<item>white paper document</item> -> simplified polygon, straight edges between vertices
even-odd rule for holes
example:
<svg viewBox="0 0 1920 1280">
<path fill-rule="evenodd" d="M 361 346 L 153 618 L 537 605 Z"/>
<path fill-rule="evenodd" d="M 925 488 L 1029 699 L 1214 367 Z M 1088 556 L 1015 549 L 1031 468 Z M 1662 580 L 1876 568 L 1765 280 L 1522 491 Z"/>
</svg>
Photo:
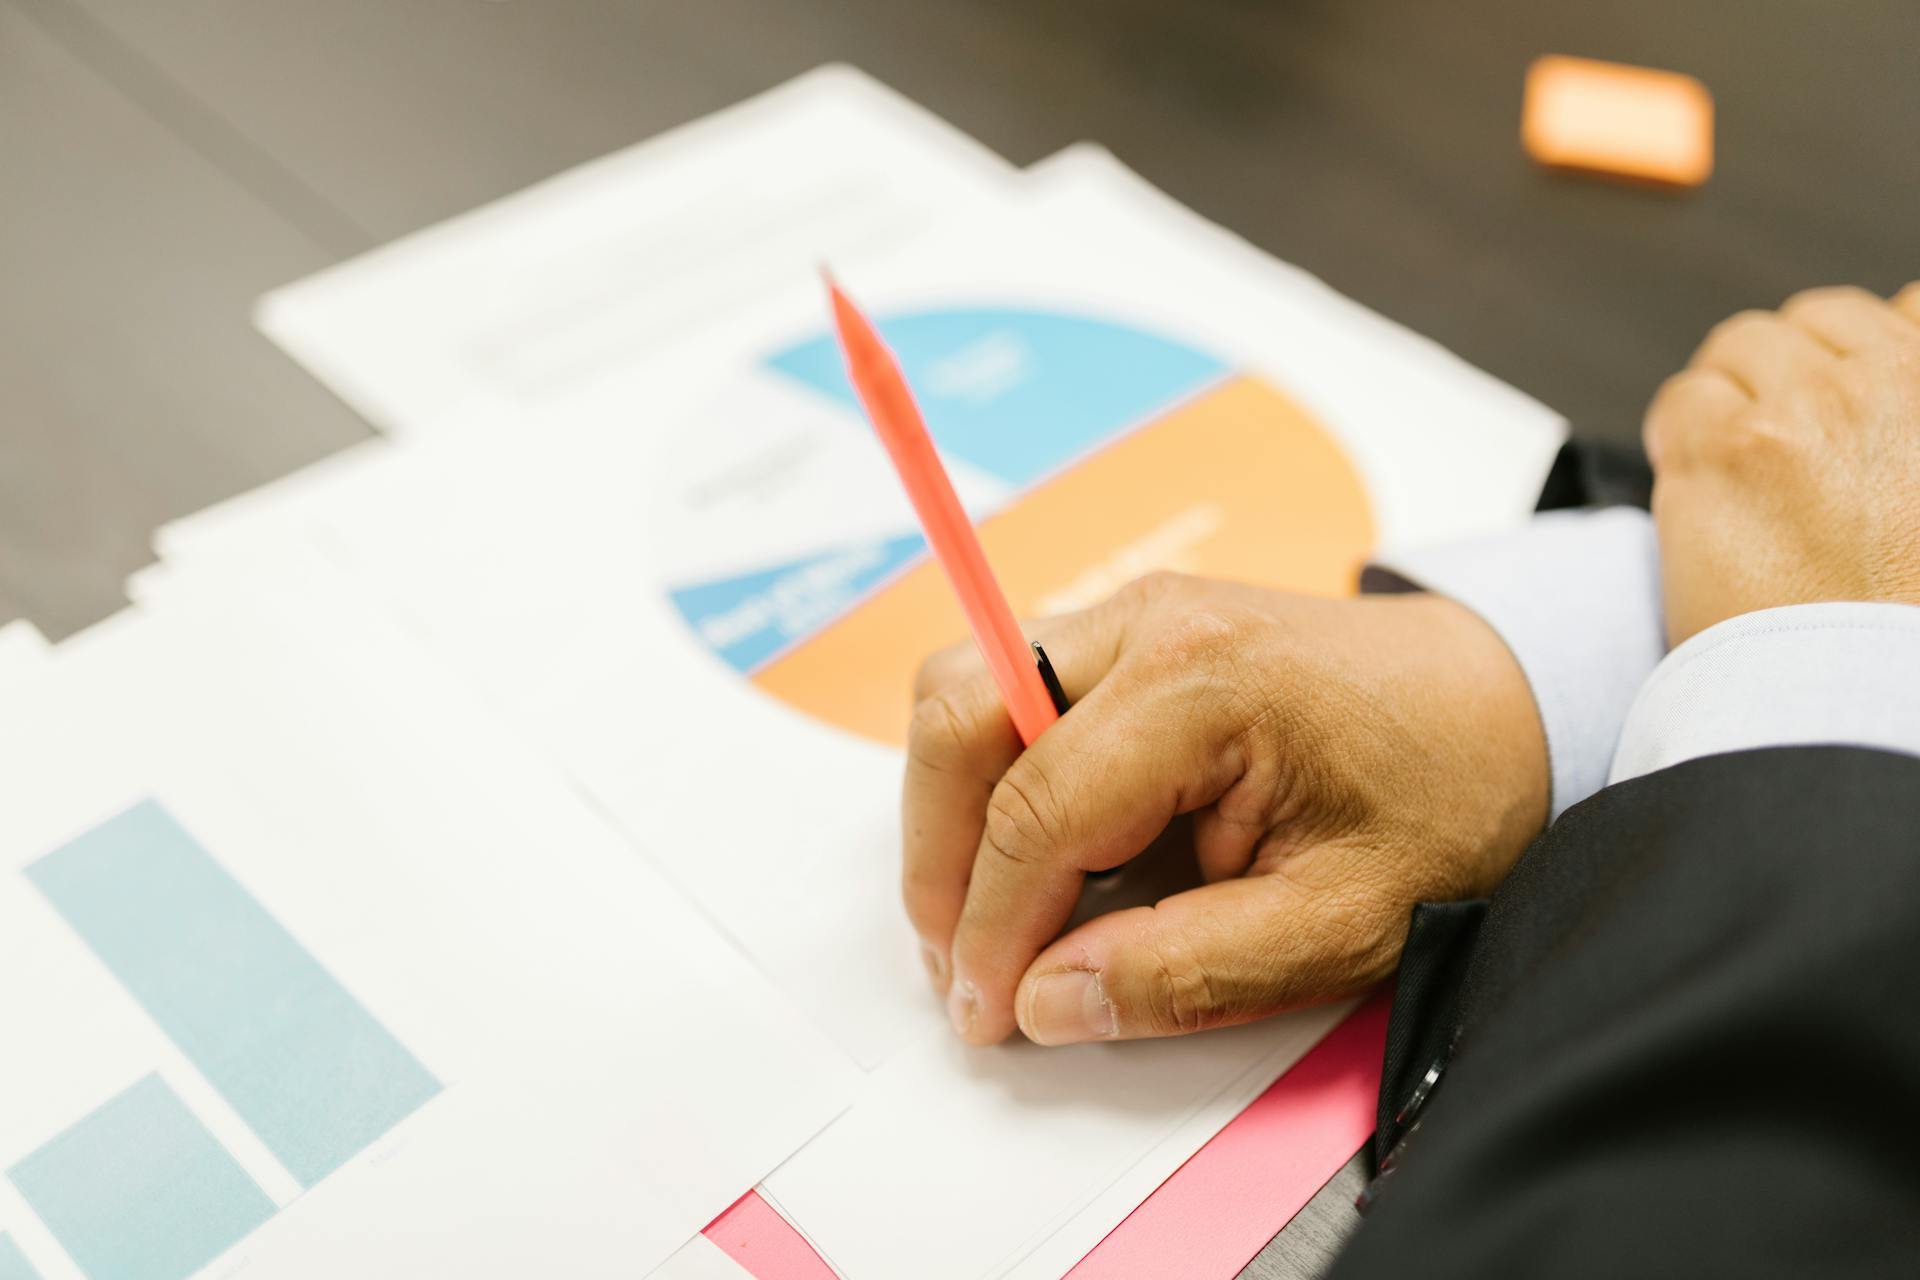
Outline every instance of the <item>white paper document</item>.
<svg viewBox="0 0 1920 1280">
<path fill-rule="evenodd" d="M 532 735 L 860 1062 L 872 1067 L 936 1024 L 894 898 L 898 751 L 913 661 L 964 633 L 936 578 L 923 608 L 924 551 L 882 452 L 845 397 L 812 282 L 675 351 L 550 399 L 539 423 L 482 441 L 432 442 L 343 483 L 302 517 L 298 531 Z M 1377 544 L 1448 537 L 1522 519 L 1561 435 L 1555 415 L 1293 272 L 1253 273 L 1201 222 L 1184 236 L 1136 179 L 1089 159 L 973 210 L 893 256 L 847 268 L 849 284 L 900 335 L 930 410 L 957 424 L 948 462 L 991 542 L 997 515 L 1032 526 L 1029 558 L 1046 561 L 1048 539 L 1089 538 L 1017 604 L 1039 612 L 1089 603 L 1156 566 L 1209 570 L 1211 553 L 1256 575 L 1297 556 L 1306 589 L 1326 589 Z M 241 521 L 224 537 L 169 536 L 162 548 L 183 573 L 273 556 L 256 523 Z M 1353 496 L 1328 517 L 1271 524 L 1341 485 Z M 1300 478 L 1292 451 L 1254 459 L 1211 456 L 1269 439 L 1300 440 Z M 1133 523 L 1094 486 L 1149 485 Z M 1272 487 L 1221 497 L 1249 467 L 1270 467 Z M 1117 371 L 1095 383 L 1088 363 Z"/>
<path fill-rule="evenodd" d="M 823 258 L 899 239 L 951 206 L 1012 178 L 1011 166 L 965 135 L 852 67 L 828 66 L 712 116 L 608 156 L 268 295 L 257 312 L 260 327 L 375 424 L 395 434 L 473 430 L 476 423 L 533 412 L 549 395 L 671 344 L 781 283 L 811 276 Z"/>
<path fill-rule="evenodd" d="M 187 583 L 284 582 L 296 548 L 390 618 L 558 766 L 817 1028 L 873 1075 L 857 1103 L 767 1181 L 768 1194 L 848 1276 L 1036 1274 L 1078 1256 L 1329 1026 L 1329 1012 L 1165 1044 L 967 1051 L 949 1040 L 897 902 L 899 744 L 914 661 L 964 633 L 878 446 L 850 401 L 813 279 L 765 291 L 669 348 L 640 335 L 613 360 L 557 361 L 507 392 L 470 360 L 380 400 L 407 441 L 285 501 L 170 530 L 162 602 Z M 1018 609 L 1033 614 L 1079 607 L 1155 567 L 1219 574 L 1311 591 L 1339 592 L 1375 548 L 1474 533 L 1525 518 L 1564 430 L 1552 412 L 1176 207 L 1099 152 L 1080 150 L 886 251 L 835 260 L 836 269 L 902 356 L 957 484 Z M 292 348 L 352 399 L 393 381 L 404 358 L 292 291 L 281 307 L 309 327 Z M 364 263 L 356 289 L 402 313 L 435 305 L 404 244 Z M 963 1245 L 931 1271 L 923 1228 L 965 1220 Z M 544 313 L 516 302 L 501 313 L 539 333 Z M 457 271 L 462 251 L 424 253 L 434 272 Z M 443 431 L 469 417 L 500 430 Z"/>
<path fill-rule="evenodd" d="M 850 1280 L 880 1280 L 907 1273 L 934 1280 L 1008 1275 L 1060 1277 L 1242 1107 L 1311 1048 L 1352 1006 L 1344 1004 L 1196 1037 L 1045 1049 L 1022 1042 L 982 1049 L 936 1034 L 889 1062 L 857 1105 L 768 1179 L 765 1192 L 834 1268 Z"/>
<path fill-rule="evenodd" d="M 859 1073 L 547 766 L 384 621 L 359 615 L 314 574 L 293 598 L 256 590 L 241 604 L 174 589 L 157 611 L 82 635 L 0 718 L 0 974 L 0 1226 L 42 1276 L 235 1274 L 286 1276 L 640 1276 L 849 1103 Z"/>
<path fill-rule="evenodd" d="M 703 1236 L 695 1236 L 658 1267 L 647 1274 L 646 1280 L 752 1280 L 752 1274 L 735 1262 L 724 1252 Z"/>
<path fill-rule="evenodd" d="M 0 694 L 23 682 L 39 671 L 46 660 L 48 649 L 45 639 L 31 622 L 20 620 L 0 626 Z"/>
</svg>

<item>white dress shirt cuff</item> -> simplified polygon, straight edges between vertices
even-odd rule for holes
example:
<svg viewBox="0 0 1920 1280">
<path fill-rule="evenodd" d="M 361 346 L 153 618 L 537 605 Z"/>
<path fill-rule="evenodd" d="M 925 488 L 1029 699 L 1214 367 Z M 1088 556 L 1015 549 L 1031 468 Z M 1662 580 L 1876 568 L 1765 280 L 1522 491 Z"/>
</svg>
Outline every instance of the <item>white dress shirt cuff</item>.
<svg viewBox="0 0 1920 1280">
<path fill-rule="evenodd" d="M 1920 756 L 1920 607 L 1894 604 L 1830 603 L 1777 608 L 1741 615 L 1703 631 L 1673 650 L 1637 697 L 1622 733 L 1610 780 L 1625 781 L 1693 758 L 1768 746 L 1831 744 L 1870 747 Z"/>
<path fill-rule="evenodd" d="M 1660 661 L 1664 648 L 1657 552 L 1651 518 L 1635 508 L 1543 513 L 1515 532 L 1418 549 L 1381 559 L 1378 566 L 1424 589 L 1457 600 L 1484 618 L 1510 648 L 1530 684 L 1545 732 L 1551 776 L 1552 818 L 1604 786 L 1624 720 L 1636 693 Z"/>
</svg>

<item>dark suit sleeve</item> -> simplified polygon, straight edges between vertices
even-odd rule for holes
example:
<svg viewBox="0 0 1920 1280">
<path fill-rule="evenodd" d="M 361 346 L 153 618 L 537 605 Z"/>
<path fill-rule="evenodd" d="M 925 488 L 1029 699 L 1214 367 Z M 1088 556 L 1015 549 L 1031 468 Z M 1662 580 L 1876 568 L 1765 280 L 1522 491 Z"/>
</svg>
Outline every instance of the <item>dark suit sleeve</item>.
<svg viewBox="0 0 1920 1280">
<path fill-rule="evenodd" d="M 1376 1186 L 1368 1216 L 1331 1274 L 1341 1279 L 1395 1276 L 1920 1276 L 1920 759 L 1849 748 L 1770 749 L 1698 760 L 1606 790 L 1571 810 L 1532 847 L 1493 899 L 1457 992 L 1456 1045 L 1415 1127 Z"/>
</svg>

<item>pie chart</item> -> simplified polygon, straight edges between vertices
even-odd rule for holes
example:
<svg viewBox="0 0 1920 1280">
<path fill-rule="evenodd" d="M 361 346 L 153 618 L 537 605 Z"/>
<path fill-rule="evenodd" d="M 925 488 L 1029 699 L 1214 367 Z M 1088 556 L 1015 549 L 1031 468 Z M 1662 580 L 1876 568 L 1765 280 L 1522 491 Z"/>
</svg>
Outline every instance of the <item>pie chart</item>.
<svg viewBox="0 0 1920 1280">
<path fill-rule="evenodd" d="M 1015 612 L 1030 617 L 1087 607 L 1142 573 L 1168 568 L 1323 595 L 1349 594 L 1374 541 L 1375 524 L 1362 480 L 1334 436 L 1282 388 L 1178 339 L 1093 316 L 1023 308 L 954 307 L 880 316 L 877 327 L 898 356 Z M 766 354 L 686 444 L 690 480 L 663 505 L 679 515 L 661 544 L 685 569 L 668 591 L 675 609 L 710 653 L 762 691 L 819 720 L 883 744 L 904 742 L 914 672 L 923 655 L 967 636 L 964 620 L 938 565 L 931 560 L 845 377 L 837 346 L 825 329 Z"/>
</svg>

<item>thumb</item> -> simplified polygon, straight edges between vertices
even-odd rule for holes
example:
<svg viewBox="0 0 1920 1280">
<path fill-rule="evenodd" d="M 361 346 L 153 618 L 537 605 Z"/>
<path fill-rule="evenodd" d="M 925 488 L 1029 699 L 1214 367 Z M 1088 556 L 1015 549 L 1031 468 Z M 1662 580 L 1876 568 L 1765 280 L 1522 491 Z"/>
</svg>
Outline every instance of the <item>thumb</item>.
<svg viewBox="0 0 1920 1280">
<path fill-rule="evenodd" d="M 1029 966 L 1016 992 L 1015 1007 L 1020 1028 L 1029 1039 L 1043 1045 L 1178 1035 L 1248 1022 L 1292 1008 L 1362 992 L 1392 971 L 1406 918 L 1392 904 L 1310 889 L 1284 876 L 1262 875 L 1212 884 L 1169 897 L 1154 906 L 1119 911 L 1092 920 L 1054 942 Z"/>
</svg>

